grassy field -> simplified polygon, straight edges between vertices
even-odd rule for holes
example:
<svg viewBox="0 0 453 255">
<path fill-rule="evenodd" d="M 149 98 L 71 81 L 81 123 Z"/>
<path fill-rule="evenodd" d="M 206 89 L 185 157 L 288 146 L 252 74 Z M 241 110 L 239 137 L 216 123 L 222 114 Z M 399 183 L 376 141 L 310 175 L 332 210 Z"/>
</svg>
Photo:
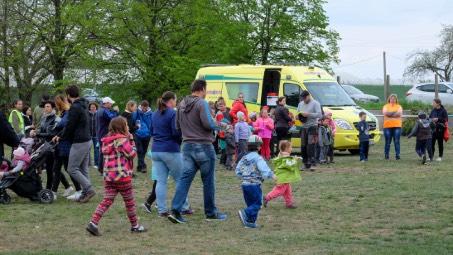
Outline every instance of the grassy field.
<svg viewBox="0 0 453 255">
<path fill-rule="evenodd" d="M 372 95 L 377 96 L 379 97 L 381 101 L 385 101 L 384 96 L 384 87 L 379 85 L 357 85 L 353 86 L 363 91 L 364 93 Z M 395 94 L 397 94 L 400 100 L 404 100 L 406 96 L 406 92 L 411 88 L 411 86 L 399 85 L 391 85 L 390 88 L 390 93 Z"/>
<path fill-rule="evenodd" d="M 11 205 L 0 205 L 0 253 L 5 254 L 218 254 L 453 254 L 453 202 L 451 160 L 452 149 L 447 146 L 445 161 L 427 166 L 420 165 L 413 153 L 414 140 L 402 139 L 402 160 L 384 162 L 382 154 L 382 143 L 372 147 L 369 162 L 365 164 L 359 163 L 357 157 L 345 153 L 336 155 L 336 164 L 323 167 L 312 173 L 303 173 L 303 182 L 293 186 L 295 198 L 299 208 L 295 210 L 286 210 L 282 200 L 271 202 L 269 207 L 261 211 L 259 222 L 263 227 L 257 230 L 243 229 L 237 217 L 237 210 L 244 206 L 239 182 L 232 173 L 219 168 L 217 174 L 217 206 L 230 215 L 228 221 L 221 223 L 206 222 L 203 217 L 202 194 L 199 176 L 191 188 L 190 199 L 196 215 L 189 217 L 190 223 L 183 225 L 174 225 L 165 219 L 139 211 L 140 221 L 149 228 L 149 232 L 141 235 L 129 234 L 129 226 L 120 197 L 99 225 L 104 236 L 96 238 L 89 236 L 84 229 L 102 195 L 101 177 L 93 169 L 92 177 L 99 195 L 88 204 L 75 204 L 60 198 L 52 205 L 33 204 L 14 195 Z M 147 176 L 140 174 L 135 181 L 137 200 L 142 202 L 150 186 Z M 264 192 L 270 191 L 273 183 L 267 181 L 263 188 Z M 170 197 L 173 193 L 174 184 L 170 184 Z"/>
</svg>

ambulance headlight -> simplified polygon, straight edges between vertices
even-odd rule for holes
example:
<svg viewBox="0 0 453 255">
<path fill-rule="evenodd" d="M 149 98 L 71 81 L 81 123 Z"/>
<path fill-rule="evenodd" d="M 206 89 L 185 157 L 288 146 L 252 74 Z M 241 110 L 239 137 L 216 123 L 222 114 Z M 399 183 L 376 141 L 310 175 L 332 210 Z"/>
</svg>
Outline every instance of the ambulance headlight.
<svg viewBox="0 0 453 255">
<path fill-rule="evenodd" d="M 353 128 L 349 123 L 349 122 L 343 119 L 336 119 L 334 120 L 337 126 L 344 130 L 353 130 Z"/>
</svg>

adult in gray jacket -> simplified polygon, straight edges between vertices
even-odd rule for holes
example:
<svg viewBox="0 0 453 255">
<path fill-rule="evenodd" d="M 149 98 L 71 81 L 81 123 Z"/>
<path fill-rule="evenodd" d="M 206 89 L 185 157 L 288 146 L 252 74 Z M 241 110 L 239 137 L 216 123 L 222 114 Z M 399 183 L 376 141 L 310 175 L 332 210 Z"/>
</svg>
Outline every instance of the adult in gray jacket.
<svg viewBox="0 0 453 255">
<path fill-rule="evenodd" d="M 303 123 L 301 133 L 301 148 L 303 160 L 306 170 L 314 170 L 311 168 L 313 161 L 314 163 L 316 148 L 316 137 L 318 134 L 318 119 L 322 117 L 322 110 L 320 105 L 317 101 L 313 99 L 308 91 L 304 90 L 301 94 L 301 101 L 298 106 L 298 112 L 299 120 Z"/>
<path fill-rule="evenodd" d="M 226 215 L 217 211 L 215 204 L 215 165 L 216 156 L 213 144 L 214 138 L 213 131 L 219 129 L 212 115 L 208 103 L 205 99 L 207 83 L 203 80 L 195 80 L 191 86 L 192 95 L 185 97 L 178 107 L 176 118 L 176 129 L 181 130 L 183 141 L 182 151 L 184 163 L 182 176 L 180 180 L 176 185 L 176 189 L 172 204 L 172 210 L 168 218 L 172 223 L 184 223 L 187 221 L 180 215 L 187 197 L 191 184 L 198 170 L 200 170 L 203 185 L 204 205 L 206 220 L 226 220 Z"/>
</svg>

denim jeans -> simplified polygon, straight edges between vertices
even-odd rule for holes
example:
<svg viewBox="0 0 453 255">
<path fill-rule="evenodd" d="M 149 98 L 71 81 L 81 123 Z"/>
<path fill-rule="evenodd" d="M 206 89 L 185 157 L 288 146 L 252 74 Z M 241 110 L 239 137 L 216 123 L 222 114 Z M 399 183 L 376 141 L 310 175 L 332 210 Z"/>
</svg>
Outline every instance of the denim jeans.
<svg viewBox="0 0 453 255">
<path fill-rule="evenodd" d="M 140 138 L 136 136 L 134 140 L 135 140 L 136 147 L 137 151 L 137 156 L 138 160 L 137 169 L 142 170 L 146 169 L 147 167 L 145 161 L 145 157 L 150 141 L 151 138 Z"/>
<path fill-rule="evenodd" d="M 400 156 L 400 144 L 401 128 L 384 128 L 385 144 L 385 156 L 387 157 L 389 156 L 390 148 L 392 140 L 393 138 L 395 149 L 396 158 Z"/>
<path fill-rule="evenodd" d="M 247 206 L 244 210 L 247 217 L 247 221 L 251 223 L 255 223 L 258 217 L 258 214 L 261 208 L 262 202 L 262 194 L 261 185 L 242 185 L 243 194 L 245 202 Z"/>
<path fill-rule="evenodd" d="M 183 172 L 179 183 L 177 183 L 175 195 L 172 202 L 172 210 L 175 212 L 181 212 L 187 197 L 192 182 L 198 170 L 200 170 L 203 186 L 204 205 L 205 215 L 208 216 L 215 216 L 217 213 L 217 209 L 215 205 L 215 164 L 216 156 L 214 148 L 212 144 L 184 143 L 182 148 L 183 162 Z"/>
<path fill-rule="evenodd" d="M 364 160 L 368 160 L 369 145 L 369 141 L 361 141 L 359 144 L 360 157 L 360 161 Z"/>
<path fill-rule="evenodd" d="M 152 152 L 152 171 L 155 171 L 155 175 L 157 180 L 156 191 L 157 204 L 159 213 L 164 213 L 168 211 L 166 204 L 167 200 L 167 182 L 169 174 L 177 185 L 180 181 L 183 169 L 183 161 L 181 153 L 163 152 Z M 189 205 L 187 197 L 182 209 L 185 210 L 189 210 Z"/>
</svg>

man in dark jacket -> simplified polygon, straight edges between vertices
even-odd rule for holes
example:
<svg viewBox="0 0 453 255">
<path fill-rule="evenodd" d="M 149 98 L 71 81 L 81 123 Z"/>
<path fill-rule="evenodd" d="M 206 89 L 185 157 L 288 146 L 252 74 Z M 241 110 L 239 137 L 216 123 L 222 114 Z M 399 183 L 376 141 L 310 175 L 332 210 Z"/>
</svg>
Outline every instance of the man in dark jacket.
<svg viewBox="0 0 453 255">
<path fill-rule="evenodd" d="M 108 128 L 111 120 L 119 115 L 118 110 L 114 110 L 113 107 L 114 101 L 109 97 L 104 97 L 102 100 L 102 105 L 99 109 L 96 114 L 96 130 L 97 140 L 99 143 L 99 147 L 98 170 L 101 174 L 103 172 L 103 168 L 104 162 L 102 152 L 102 145 L 101 140 L 106 136 L 108 132 Z"/>
<path fill-rule="evenodd" d="M 206 95 L 206 81 L 202 80 L 195 80 L 191 85 L 192 95 L 185 97 L 178 107 L 176 122 L 176 128 L 182 132 L 183 142 L 182 150 L 184 161 L 183 173 L 180 182 L 177 184 L 175 194 L 172 203 L 172 214 L 167 217 L 172 223 L 183 223 L 187 221 L 181 216 L 181 211 L 186 200 L 192 182 L 198 170 L 200 170 L 203 186 L 205 216 L 207 220 L 216 220 L 223 221 L 227 218 L 226 214 L 220 213 L 216 207 L 215 202 L 215 163 L 216 157 L 214 148 L 212 144 L 214 140 L 213 131 L 219 129 L 213 118 L 207 101 L 204 99 Z"/>
<path fill-rule="evenodd" d="M 68 112 L 68 122 L 61 137 L 62 140 L 67 140 L 73 142 L 70 151 L 68 163 L 68 171 L 73 178 L 82 186 L 82 194 L 77 202 L 86 203 L 95 195 L 95 191 L 93 190 L 89 176 L 89 155 L 91 147 L 91 139 L 89 121 L 88 102 L 85 98 L 80 98 L 79 94 L 80 92 L 78 87 L 74 85 L 70 85 L 65 91 L 72 104 Z M 60 140 L 57 136 L 56 141 Z"/>
<path fill-rule="evenodd" d="M 3 113 L 4 112 L 0 112 L 0 131 L 1 129 L 0 136 L 0 161 L 2 161 L 4 156 L 4 149 L 3 145 L 5 144 L 13 148 L 19 146 L 19 140 L 16 134 L 10 124 L 6 119 Z"/>
</svg>

